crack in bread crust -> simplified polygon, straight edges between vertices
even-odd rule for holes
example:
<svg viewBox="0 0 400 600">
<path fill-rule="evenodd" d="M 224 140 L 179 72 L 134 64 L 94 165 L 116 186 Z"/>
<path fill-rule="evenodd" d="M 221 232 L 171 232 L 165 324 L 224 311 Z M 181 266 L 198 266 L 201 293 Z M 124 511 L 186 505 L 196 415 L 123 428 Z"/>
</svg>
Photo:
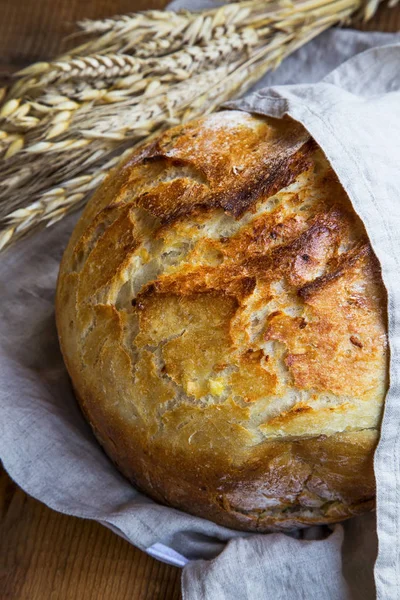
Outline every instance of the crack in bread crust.
<svg viewBox="0 0 400 600">
<path fill-rule="evenodd" d="M 159 140 L 136 153 L 106 181 L 88 205 L 71 238 L 62 263 L 57 293 L 57 321 L 62 351 L 79 400 L 101 443 L 125 475 L 153 498 L 232 527 L 260 531 L 339 520 L 373 505 L 374 483 L 372 463 L 387 385 L 386 298 L 378 263 L 370 247 L 364 228 L 321 151 L 298 124 L 226 111 L 166 132 Z"/>
</svg>

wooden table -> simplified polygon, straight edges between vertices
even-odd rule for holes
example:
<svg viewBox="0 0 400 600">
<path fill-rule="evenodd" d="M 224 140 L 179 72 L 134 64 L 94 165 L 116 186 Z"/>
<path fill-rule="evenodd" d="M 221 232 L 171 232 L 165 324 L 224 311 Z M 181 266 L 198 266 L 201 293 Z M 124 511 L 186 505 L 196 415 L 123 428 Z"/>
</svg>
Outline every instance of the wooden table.
<svg viewBox="0 0 400 600">
<path fill-rule="evenodd" d="M 20 600 L 126 600 L 173 600 L 180 598 L 180 570 L 154 560 L 98 524 L 56 513 L 23 493 L 3 471 L 0 475 L 0 562 L 0 599 Z M 84 18 L 97 18 L 149 8 L 163 8 L 167 0 L 0 0 L 0 80 L 5 83 L 11 73 L 31 62 L 46 59 L 60 51 L 62 38 L 72 31 L 74 21 Z M 400 6 L 391 10 L 382 7 L 372 21 L 360 28 L 369 30 L 400 31 Z"/>
</svg>

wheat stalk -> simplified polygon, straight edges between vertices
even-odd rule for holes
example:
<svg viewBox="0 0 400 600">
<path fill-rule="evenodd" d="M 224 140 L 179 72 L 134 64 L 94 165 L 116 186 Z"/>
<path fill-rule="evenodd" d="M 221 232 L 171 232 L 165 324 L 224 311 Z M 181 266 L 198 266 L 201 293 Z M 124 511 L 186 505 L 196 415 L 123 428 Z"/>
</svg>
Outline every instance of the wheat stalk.
<svg viewBox="0 0 400 600">
<path fill-rule="evenodd" d="M 170 126 L 211 112 L 224 102 L 244 92 L 269 69 L 275 68 L 283 58 L 334 23 L 342 22 L 361 12 L 368 18 L 376 9 L 376 0 L 304 0 L 294 4 L 288 0 L 248 0 L 199 13 L 152 11 L 97 21 L 85 21 L 79 26 L 90 39 L 52 62 L 37 63 L 19 72 L 19 79 L 8 92 L 0 91 L 0 183 L 0 250 L 41 225 L 49 226 L 84 204 L 90 194 L 133 147 Z"/>
<path fill-rule="evenodd" d="M 8 226 L 0 232 L 0 250 L 9 244 L 11 240 L 15 241 L 25 235 L 27 229 L 33 229 L 40 225 L 51 226 L 62 218 L 73 209 L 79 208 L 82 204 L 84 199 L 102 183 L 110 170 L 125 159 L 132 149 L 128 149 L 121 155 L 110 160 L 99 169 L 95 171 L 91 170 L 86 173 L 62 182 L 59 186 L 50 189 L 29 205 L 23 208 L 17 209 L 7 216 Z"/>
<path fill-rule="evenodd" d="M 26 75 L 34 75 L 35 79 L 31 86 L 43 87 L 54 82 L 62 82 L 72 79 L 92 79 L 100 77 L 104 80 L 113 80 L 135 74 L 143 76 L 153 73 L 160 74 L 164 72 L 197 67 L 210 66 L 220 61 L 234 52 L 241 52 L 245 47 L 249 48 L 259 43 L 259 36 L 256 29 L 248 27 L 238 32 L 211 40 L 207 46 L 190 46 L 181 51 L 157 58 L 146 59 L 124 53 L 117 53 L 97 54 L 48 63 L 39 63 L 22 71 Z"/>
<path fill-rule="evenodd" d="M 172 85 L 173 83 L 188 79 L 194 73 L 217 66 L 226 60 L 232 61 L 239 58 L 259 44 L 260 40 L 256 30 L 250 28 L 246 28 L 239 32 L 216 40 L 205 47 L 192 46 L 158 59 L 140 59 L 124 54 L 114 54 L 96 55 L 51 63 L 38 63 L 22 71 L 28 78 L 23 88 L 19 88 L 19 93 L 30 94 L 36 89 L 47 90 L 45 95 L 37 98 L 34 102 L 26 102 L 20 106 L 20 101 L 13 98 L 6 103 L 0 117 L 7 118 L 7 127 L 22 131 L 38 126 L 49 120 L 48 113 L 52 111 L 72 111 L 80 108 L 82 102 L 112 103 L 121 101 L 128 96 L 143 94 L 148 97 L 164 84 Z M 59 123 L 61 119 L 52 119 L 58 125 L 51 131 L 50 138 L 64 131 Z M 87 84 L 90 79 L 95 80 L 96 88 Z M 99 77 L 102 83 L 99 87 Z M 80 80 L 81 85 L 75 81 Z"/>
</svg>

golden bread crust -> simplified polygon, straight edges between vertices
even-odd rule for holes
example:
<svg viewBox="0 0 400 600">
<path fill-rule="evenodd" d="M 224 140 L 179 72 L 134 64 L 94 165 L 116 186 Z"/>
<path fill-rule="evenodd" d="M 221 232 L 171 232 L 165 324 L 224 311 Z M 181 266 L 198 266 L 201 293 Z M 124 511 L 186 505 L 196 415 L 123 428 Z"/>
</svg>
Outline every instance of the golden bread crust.
<svg viewBox="0 0 400 600">
<path fill-rule="evenodd" d="M 154 143 L 134 153 L 100 188 L 88 205 L 71 238 L 61 266 L 57 291 L 56 316 L 62 350 L 78 399 L 100 442 L 123 473 L 138 487 L 157 500 L 233 528 L 255 531 L 278 530 L 343 519 L 374 507 L 373 459 L 387 385 L 386 297 L 378 263 L 372 251 L 363 226 L 326 159 L 302 127 L 292 121 L 256 117 L 237 111 L 225 111 L 168 131 Z"/>
</svg>

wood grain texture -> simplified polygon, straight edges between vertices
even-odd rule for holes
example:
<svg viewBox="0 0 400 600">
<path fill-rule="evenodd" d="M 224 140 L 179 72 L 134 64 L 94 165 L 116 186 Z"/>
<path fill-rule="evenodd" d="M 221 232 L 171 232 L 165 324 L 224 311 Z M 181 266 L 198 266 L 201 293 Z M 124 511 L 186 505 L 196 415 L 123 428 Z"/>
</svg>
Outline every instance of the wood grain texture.
<svg viewBox="0 0 400 600">
<path fill-rule="evenodd" d="M 180 569 L 162 563 L 151 558 L 98 523 L 67 516 L 54 512 L 39 502 L 29 497 L 17 487 L 3 471 L 0 476 L 0 514 L 1 520 L 0 543 L 0 599 L 5 600 L 99 600 L 178 600 L 180 596 Z"/>
<path fill-rule="evenodd" d="M 17 488 L 5 473 L 0 472 L 0 598 L 6 600 L 177 600 L 180 596 L 180 570 L 152 559 L 99 524 L 55 513 Z M 66 48 L 62 39 L 74 30 L 74 21 L 85 18 L 99 18 L 149 8 L 163 8 L 167 0 L 0 0 L 0 81 L 6 82 L 12 72 L 34 61 L 50 58 Z M 372 21 L 358 27 L 367 30 L 400 31 L 400 5 L 392 10 L 382 6 Z"/>
</svg>

